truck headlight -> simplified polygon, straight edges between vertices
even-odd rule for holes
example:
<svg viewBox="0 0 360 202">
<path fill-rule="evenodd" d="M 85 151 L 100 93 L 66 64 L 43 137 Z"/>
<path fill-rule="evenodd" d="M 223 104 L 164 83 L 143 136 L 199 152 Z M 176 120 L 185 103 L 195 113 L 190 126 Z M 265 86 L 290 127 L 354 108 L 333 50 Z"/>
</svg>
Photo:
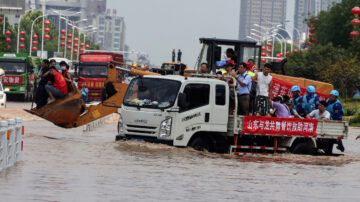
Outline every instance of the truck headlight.
<svg viewBox="0 0 360 202">
<path fill-rule="evenodd" d="M 0 94 L 0 99 L 3 99 L 4 95 L 2 94 Z"/>
<path fill-rule="evenodd" d="M 118 122 L 118 129 L 117 127 L 118 131 L 118 134 L 123 134 L 124 133 L 123 120 L 121 114 L 120 115 Z"/>
<path fill-rule="evenodd" d="M 18 89 L 21 91 L 25 91 L 25 87 L 23 86 Z"/>
<path fill-rule="evenodd" d="M 161 122 L 160 127 L 160 138 L 167 137 L 169 137 L 171 133 L 172 118 L 170 117 L 167 118 L 163 121 Z"/>
</svg>

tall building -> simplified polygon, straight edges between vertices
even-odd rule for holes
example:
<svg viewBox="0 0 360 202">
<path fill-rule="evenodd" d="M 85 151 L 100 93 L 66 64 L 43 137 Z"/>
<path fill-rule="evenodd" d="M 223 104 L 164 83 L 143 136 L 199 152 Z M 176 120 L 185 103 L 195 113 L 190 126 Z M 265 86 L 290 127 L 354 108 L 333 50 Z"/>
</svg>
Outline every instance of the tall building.
<svg viewBox="0 0 360 202">
<path fill-rule="evenodd" d="M 123 17 L 116 16 L 116 11 L 114 8 L 112 14 L 111 13 L 109 9 L 108 9 L 106 13 L 101 15 L 97 15 L 96 20 L 96 24 L 98 28 L 98 31 L 96 32 L 95 39 L 95 43 L 99 44 L 100 45 L 102 49 L 110 51 L 123 51 L 125 48 L 125 37 L 126 27 L 125 22 Z"/>
<path fill-rule="evenodd" d="M 295 40 L 299 40 L 299 34 L 301 35 L 300 40 L 303 41 L 305 40 L 307 35 L 308 35 L 308 27 L 305 21 L 307 19 L 308 19 L 313 16 L 317 16 L 321 11 L 328 11 L 334 3 L 339 3 L 343 0 L 295 0 L 294 15 L 294 27 L 301 33 L 297 33 L 295 29 L 293 35 L 295 39 Z"/>
<path fill-rule="evenodd" d="M 45 5 L 46 13 L 48 17 L 52 22 L 55 26 L 57 29 L 59 22 L 59 14 L 60 12 L 62 16 L 68 16 L 67 18 L 72 21 L 75 22 L 80 20 L 81 19 L 87 19 L 87 10 L 88 0 L 47 0 L 46 2 L 42 0 L 35 0 L 35 9 L 38 10 L 42 10 L 43 3 L 45 2 Z M 61 20 L 61 24 L 60 25 L 61 29 L 65 29 L 66 25 L 65 20 Z M 82 22 L 79 26 L 83 26 L 87 24 L 86 22 Z"/>
<path fill-rule="evenodd" d="M 265 28 L 271 28 L 275 24 L 280 24 L 284 25 L 286 17 L 286 6 L 287 0 L 241 0 L 240 7 L 240 15 L 239 38 L 241 40 L 246 40 L 251 34 L 251 29 L 256 29 L 261 32 L 264 32 L 260 28 L 254 25 L 255 24 Z"/>
</svg>

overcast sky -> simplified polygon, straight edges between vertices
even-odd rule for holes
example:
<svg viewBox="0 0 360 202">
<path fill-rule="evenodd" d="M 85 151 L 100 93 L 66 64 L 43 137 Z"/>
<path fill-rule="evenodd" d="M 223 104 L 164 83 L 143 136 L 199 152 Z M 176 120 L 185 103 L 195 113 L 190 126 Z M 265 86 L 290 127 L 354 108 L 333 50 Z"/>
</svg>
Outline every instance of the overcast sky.
<svg viewBox="0 0 360 202">
<path fill-rule="evenodd" d="M 125 43 L 129 45 L 131 50 L 133 49 L 137 51 L 148 53 L 152 64 L 160 65 L 164 61 L 171 61 L 171 52 L 173 48 L 180 49 L 183 51 L 182 61 L 190 67 L 194 66 L 201 47 L 198 39 L 201 37 L 210 37 L 238 39 L 240 0 L 228 0 L 224 1 L 216 0 L 108 0 L 107 9 L 117 9 L 117 15 L 125 17 L 126 29 L 126 36 Z"/>
</svg>

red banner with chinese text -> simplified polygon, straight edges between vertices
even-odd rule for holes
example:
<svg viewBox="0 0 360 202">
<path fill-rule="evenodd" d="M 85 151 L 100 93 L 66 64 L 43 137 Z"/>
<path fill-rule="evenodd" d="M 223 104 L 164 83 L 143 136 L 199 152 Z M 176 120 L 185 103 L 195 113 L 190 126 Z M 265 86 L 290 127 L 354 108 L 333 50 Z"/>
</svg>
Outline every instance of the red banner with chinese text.
<svg viewBox="0 0 360 202">
<path fill-rule="evenodd" d="M 263 134 L 282 135 L 293 136 L 316 137 L 316 132 L 318 120 L 314 119 L 309 119 L 287 118 L 270 117 L 256 116 L 245 116 L 243 126 L 243 133 L 258 134 Z"/>
<path fill-rule="evenodd" d="M 273 97 L 280 95 L 287 95 L 291 98 L 292 97 L 291 88 L 291 87 L 295 85 L 295 84 L 288 82 L 283 81 L 276 78 L 273 78 L 272 81 L 272 93 Z M 315 91 L 318 96 L 320 100 L 325 100 L 329 98 L 329 95 L 323 93 L 319 91 Z M 301 94 L 302 96 L 306 94 L 306 88 L 302 86 L 300 86 L 301 90 Z"/>
<path fill-rule="evenodd" d="M 22 76 L 4 75 L 6 76 L 3 76 L 2 81 L 3 85 L 21 85 L 23 83 Z"/>
</svg>

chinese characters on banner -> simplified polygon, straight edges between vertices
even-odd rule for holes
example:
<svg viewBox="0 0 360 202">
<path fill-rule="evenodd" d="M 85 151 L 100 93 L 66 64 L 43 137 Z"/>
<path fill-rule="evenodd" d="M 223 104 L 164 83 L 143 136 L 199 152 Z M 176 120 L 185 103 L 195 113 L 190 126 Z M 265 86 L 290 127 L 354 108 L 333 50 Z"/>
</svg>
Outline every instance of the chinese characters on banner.
<svg viewBox="0 0 360 202">
<path fill-rule="evenodd" d="M 291 91 L 291 87 L 296 84 L 294 84 L 280 80 L 276 78 L 273 78 L 272 85 L 272 92 L 274 97 L 280 95 L 287 95 L 290 97 L 292 97 Z M 316 91 L 316 93 L 318 96 L 320 100 L 325 100 L 330 97 L 328 95 L 318 91 Z M 302 97 L 305 93 L 307 88 L 300 86 L 301 90 L 301 93 Z"/>
<path fill-rule="evenodd" d="M 7 75 L 3 77 L 2 80 L 3 85 L 21 85 L 23 81 L 22 80 L 22 76 L 15 76 Z"/>
<path fill-rule="evenodd" d="M 316 132 L 318 120 L 314 119 L 308 119 L 286 118 L 267 117 L 255 116 L 245 116 L 243 126 L 243 133 L 256 134 L 269 134 L 278 135 L 297 136 L 312 137 L 316 137 Z"/>
</svg>

